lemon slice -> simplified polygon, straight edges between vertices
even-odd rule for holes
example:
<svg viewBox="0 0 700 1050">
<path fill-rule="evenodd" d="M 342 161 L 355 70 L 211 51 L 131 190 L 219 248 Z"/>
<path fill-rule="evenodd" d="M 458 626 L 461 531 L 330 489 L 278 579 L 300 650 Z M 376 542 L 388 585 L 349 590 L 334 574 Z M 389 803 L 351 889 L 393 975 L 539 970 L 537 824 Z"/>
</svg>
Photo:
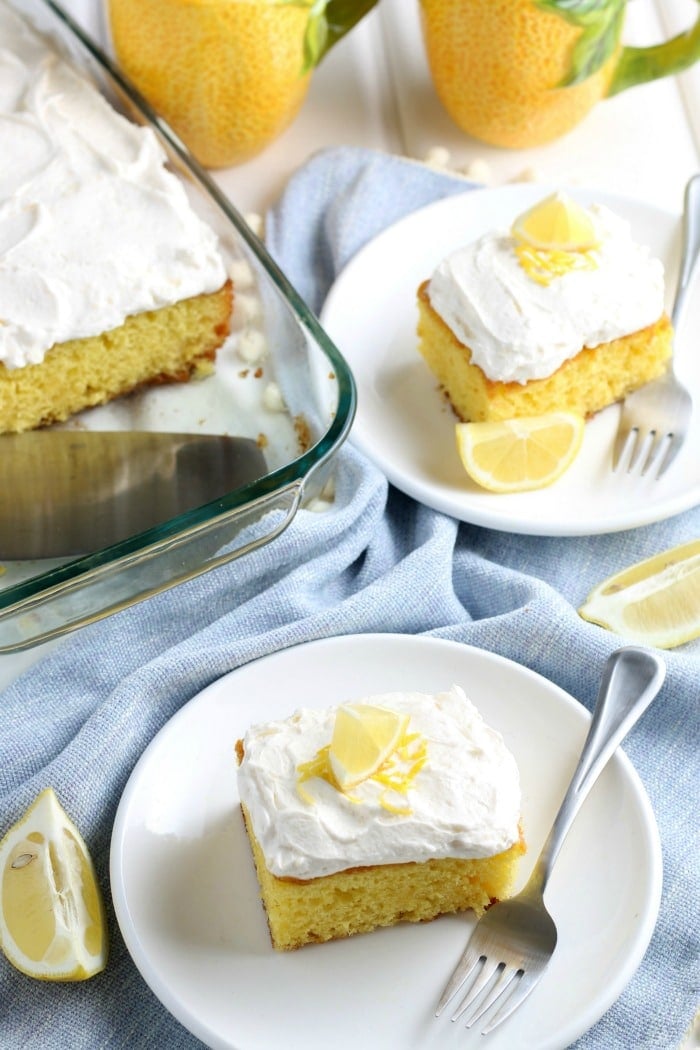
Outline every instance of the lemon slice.
<svg viewBox="0 0 700 1050">
<path fill-rule="evenodd" d="M 537 249 L 569 252 L 589 250 L 599 244 L 595 226 L 590 215 L 583 207 L 563 193 L 554 193 L 520 215 L 512 225 L 512 235 Z"/>
<path fill-rule="evenodd" d="M 624 636 L 633 641 L 662 648 L 672 648 L 700 636 L 700 539 L 675 547 L 629 567 L 603 581 L 591 592 L 583 606 L 578 611 L 583 618 Z"/>
<path fill-rule="evenodd" d="M 0 945 L 11 964 L 27 975 L 44 980 L 83 980 L 105 969 L 107 953 L 107 938 L 103 904 L 92 863 L 83 840 L 50 787 L 41 793 L 23 816 L 0 841 Z"/>
<path fill-rule="evenodd" d="M 560 477 L 573 461 L 581 446 L 584 430 L 584 419 L 571 412 L 559 411 L 531 417 L 525 417 L 498 422 L 468 423 L 456 423 L 457 447 L 463 466 L 471 478 L 484 488 L 497 493 L 513 493 L 546 487 Z"/>
<path fill-rule="evenodd" d="M 345 792 L 372 776 L 382 765 L 396 748 L 408 724 L 409 716 L 389 709 L 366 704 L 339 706 L 336 714 L 329 754 L 331 770 L 339 788 Z"/>
</svg>

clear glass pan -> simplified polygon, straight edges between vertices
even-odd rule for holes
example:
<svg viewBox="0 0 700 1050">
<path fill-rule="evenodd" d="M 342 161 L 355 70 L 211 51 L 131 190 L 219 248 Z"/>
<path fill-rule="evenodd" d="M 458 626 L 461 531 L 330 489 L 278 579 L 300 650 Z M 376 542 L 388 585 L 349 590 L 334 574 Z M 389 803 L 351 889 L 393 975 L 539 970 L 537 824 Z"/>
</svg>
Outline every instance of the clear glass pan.
<svg viewBox="0 0 700 1050">
<path fill-rule="evenodd" d="M 329 461 L 349 432 L 356 406 L 355 385 L 347 363 L 237 210 L 164 122 L 148 106 L 99 46 L 53 0 L 4 0 L 50 39 L 54 47 L 90 78 L 114 106 L 138 122 L 152 126 L 173 168 L 183 180 L 194 209 L 216 230 L 237 290 L 233 336 L 218 353 L 215 375 L 204 380 L 148 390 L 82 414 L 62 427 L 105 430 L 127 429 L 228 434 L 257 439 L 264 449 L 268 470 L 265 476 L 104 549 L 63 559 L 3 562 L 0 578 L 0 653 L 19 651 L 74 630 L 242 556 L 277 537 L 287 527 L 300 505 L 320 492 L 328 474 Z M 262 362 L 248 366 L 236 350 L 242 334 L 253 328 L 268 350 Z M 281 391 L 282 401 L 276 402 L 272 392 Z"/>
</svg>

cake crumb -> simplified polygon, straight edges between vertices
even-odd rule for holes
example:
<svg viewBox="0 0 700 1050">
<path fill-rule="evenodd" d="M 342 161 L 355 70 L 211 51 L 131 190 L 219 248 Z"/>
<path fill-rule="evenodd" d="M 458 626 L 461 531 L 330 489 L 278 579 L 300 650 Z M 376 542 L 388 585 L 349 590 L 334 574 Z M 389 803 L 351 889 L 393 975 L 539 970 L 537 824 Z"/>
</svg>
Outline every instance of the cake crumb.
<svg viewBox="0 0 700 1050">
<path fill-rule="evenodd" d="M 299 446 L 301 452 L 307 451 L 312 446 L 312 435 L 310 426 L 304 416 L 299 415 L 294 417 L 293 423 Z"/>
</svg>

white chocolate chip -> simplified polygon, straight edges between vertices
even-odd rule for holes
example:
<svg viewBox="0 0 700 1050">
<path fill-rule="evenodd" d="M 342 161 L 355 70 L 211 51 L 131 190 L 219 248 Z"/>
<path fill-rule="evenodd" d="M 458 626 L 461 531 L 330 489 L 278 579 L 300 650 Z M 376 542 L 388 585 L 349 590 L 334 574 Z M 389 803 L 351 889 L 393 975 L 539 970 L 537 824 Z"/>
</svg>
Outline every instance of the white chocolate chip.
<svg viewBox="0 0 700 1050">
<path fill-rule="evenodd" d="M 237 344 L 237 352 L 240 358 L 249 364 L 257 364 L 266 356 L 268 347 L 266 339 L 262 332 L 254 329 L 246 329 L 240 334 Z"/>
<path fill-rule="evenodd" d="M 257 213 L 247 213 L 244 217 L 247 224 L 253 232 L 255 234 L 259 237 L 263 237 L 264 227 L 263 217 Z"/>
<path fill-rule="evenodd" d="M 449 168 L 451 160 L 451 154 L 445 147 L 435 146 L 430 149 L 426 155 L 424 162 L 427 166 L 440 169 L 444 169 Z"/>
<path fill-rule="evenodd" d="M 271 412 L 284 412 L 286 408 L 285 403 L 280 388 L 276 382 L 269 382 L 263 391 L 262 400 L 264 408 Z"/>
<path fill-rule="evenodd" d="M 482 158 L 477 157 L 470 161 L 462 170 L 467 177 L 475 181 L 486 183 L 490 182 L 492 178 L 492 170 L 490 164 Z"/>
<path fill-rule="evenodd" d="M 244 259 L 236 259 L 231 262 L 229 266 L 229 275 L 233 282 L 235 290 L 240 291 L 250 289 L 254 286 L 255 282 L 254 274 L 251 265 Z"/>
<path fill-rule="evenodd" d="M 262 318 L 262 306 L 260 300 L 256 295 L 246 294 L 240 294 L 235 297 L 234 304 L 234 311 L 240 321 L 246 324 L 257 322 Z"/>
</svg>

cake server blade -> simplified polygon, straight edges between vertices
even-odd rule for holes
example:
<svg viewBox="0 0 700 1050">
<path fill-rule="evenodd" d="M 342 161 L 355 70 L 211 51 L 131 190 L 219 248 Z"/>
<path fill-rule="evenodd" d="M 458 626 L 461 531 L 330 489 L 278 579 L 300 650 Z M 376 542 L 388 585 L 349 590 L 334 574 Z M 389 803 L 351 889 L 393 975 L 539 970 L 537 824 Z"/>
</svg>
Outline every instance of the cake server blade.
<svg viewBox="0 0 700 1050">
<path fill-rule="evenodd" d="M 157 432 L 56 430 L 49 428 L 25 433 L 0 435 L 0 558 L 7 560 L 34 560 L 92 553 L 222 497 L 268 473 L 264 456 L 255 441 L 241 437 Z"/>
</svg>

